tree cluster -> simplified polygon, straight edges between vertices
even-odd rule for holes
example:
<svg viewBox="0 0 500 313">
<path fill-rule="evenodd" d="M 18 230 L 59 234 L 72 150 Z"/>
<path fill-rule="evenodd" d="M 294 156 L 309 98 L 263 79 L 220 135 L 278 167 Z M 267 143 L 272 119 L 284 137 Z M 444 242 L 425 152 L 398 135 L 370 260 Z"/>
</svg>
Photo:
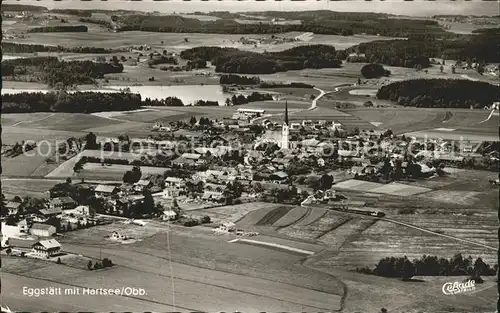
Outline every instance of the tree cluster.
<svg viewBox="0 0 500 313">
<path fill-rule="evenodd" d="M 116 49 L 111 49 L 99 47 L 73 47 L 53 46 L 34 44 L 26 44 L 7 42 L 2 42 L 1 46 L 4 53 L 25 53 L 48 52 L 62 52 L 79 53 L 106 54 L 115 52 L 119 51 Z"/>
<path fill-rule="evenodd" d="M 54 13 L 62 14 L 67 15 L 71 15 L 83 17 L 90 17 L 92 16 L 92 12 L 91 10 L 87 10 L 69 9 L 52 9 L 51 12 Z"/>
<path fill-rule="evenodd" d="M 298 83 L 294 82 L 290 83 L 283 83 L 267 82 L 263 82 L 258 86 L 261 88 L 302 88 L 311 89 L 315 86 L 309 84 L 303 83 Z"/>
<path fill-rule="evenodd" d="M 242 94 L 238 95 L 239 96 L 234 95 L 230 98 L 226 99 L 226 104 L 239 105 L 241 105 L 246 104 L 250 102 L 263 101 L 273 100 L 273 98 L 271 94 L 264 94 L 256 92 L 253 92 L 253 93 L 247 96 L 241 95 Z"/>
<path fill-rule="evenodd" d="M 142 173 L 139 166 L 134 166 L 131 171 L 126 171 L 123 177 L 123 182 L 125 183 L 132 184 L 136 183 L 141 179 L 142 175 Z"/>
<path fill-rule="evenodd" d="M 377 93 L 377 98 L 383 100 L 398 101 L 399 104 L 404 106 L 425 107 L 464 108 L 474 107 L 479 108 L 490 105 L 499 99 L 500 95 L 500 88 L 494 85 L 484 82 L 466 80 L 440 79 L 415 79 L 396 82 L 381 87 Z"/>
<path fill-rule="evenodd" d="M 72 93 L 60 92 L 50 92 L 46 93 L 38 92 L 34 93 L 26 92 L 15 94 L 6 94 L 2 95 L 2 109 L 3 113 L 20 113 L 43 112 L 91 113 L 94 112 L 111 111 L 134 110 L 140 108 L 141 104 L 141 98 L 139 94 L 126 93 L 122 92 L 112 93 L 84 92 L 76 92 Z"/>
<path fill-rule="evenodd" d="M 418 259 L 411 261 L 406 257 L 388 257 L 380 260 L 374 269 L 366 268 L 358 268 L 357 271 L 369 274 L 386 277 L 400 278 L 407 280 L 414 276 L 454 276 L 471 275 L 478 276 L 482 275 L 487 276 L 497 275 L 498 267 L 497 263 L 493 267 L 486 263 L 479 257 L 474 261 L 472 257 L 464 258 L 460 253 L 449 259 L 425 255 Z"/>
<path fill-rule="evenodd" d="M 61 32 L 88 32 L 88 27 L 83 25 L 76 25 L 74 26 L 51 26 L 39 27 L 31 28 L 27 30 L 27 33 L 40 33 Z"/>
<path fill-rule="evenodd" d="M 110 22 L 105 20 L 101 20 L 92 18 L 80 18 L 78 21 L 80 22 L 94 24 L 100 25 L 110 29 L 113 29 L 113 24 Z"/>
<path fill-rule="evenodd" d="M 307 45 L 292 48 L 284 51 L 259 53 L 246 51 L 242 51 L 232 48 L 208 47 L 198 47 L 186 50 L 181 53 L 181 57 L 188 60 L 199 59 L 212 62 L 216 68 L 216 72 L 258 74 L 268 74 L 292 70 L 299 70 L 307 68 L 337 68 L 341 66 L 341 61 L 337 60 L 334 46 L 322 45 Z"/>
<path fill-rule="evenodd" d="M 153 57 L 152 59 L 148 60 L 148 65 L 151 66 L 157 65 L 160 64 L 172 64 L 177 65 L 178 63 L 178 61 L 173 57 L 168 57 L 163 55 L 161 56 Z"/>
<path fill-rule="evenodd" d="M 367 79 L 376 78 L 378 78 L 384 76 L 388 76 L 392 73 L 389 71 L 384 69 L 382 65 L 378 64 L 371 63 L 366 65 L 362 67 L 361 72 L 362 76 Z"/>
<path fill-rule="evenodd" d="M 144 106 L 167 106 L 180 107 L 184 106 L 184 103 L 179 98 L 175 97 L 170 97 L 170 96 L 165 98 L 159 99 L 153 99 L 147 98 L 143 100 L 141 105 Z"/>
<path fill-rule="evenodd" d="M 252 77 L 235 75 L 231 74 L 226 74 L 228 75 L 221 75 L 219 82 L 222 85 L 236 84 L 237 85 L 256 85 L 260 83 L 261 81 L 259 77 Z"/>
<path fill-rule="evenodd" d="M 57 84 L 60 84 L 62 89 L 71 86 L 81 84 L 93 84 L 95 79 L 104 78 L 104 74 L 119 73 L 123 72 L 123 65 L 117 62 L 107 63 L 102 62 L 98 63 L 90 61 L 61 61 L 56 57 L 34 57 L 32 58 L 22 58 L 4 61 L 1 63 L 3 76 L 12 76 L 14 77 L 23 75 L 33 77 L 40 81 L 47 83 L 51 87 L 56 87 Z"/>
</svg>

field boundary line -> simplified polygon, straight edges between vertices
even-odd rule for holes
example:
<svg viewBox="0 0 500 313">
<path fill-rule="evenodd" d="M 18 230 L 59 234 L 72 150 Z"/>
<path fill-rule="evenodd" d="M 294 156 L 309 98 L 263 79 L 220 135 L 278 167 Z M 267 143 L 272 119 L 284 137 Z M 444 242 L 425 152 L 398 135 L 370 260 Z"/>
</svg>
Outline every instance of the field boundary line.
<svg viewBox="0 0 500 313">
<path fill-rule="evenodd" d="M 38 119 L 30 121 L 21 121 L 16 123 L 10 126 L 13 127 L 18 126 L 20 124 L 27 123 L 31 123 L 41 121 L 51 117 L 55 115 L 57 113 L 51 113 L 51 114 L 45 117 Z"/>
<path fill-rule="evenodd" d="M 396 220 L 385 218 L 380 218 L 380 220 L 384 220 L 385 221 L 394 223 L 409 227 L 425 232 L 434 234 L 443 237 L 456 240 L 483 247 L 492 250 L 498 251 L 499 248 L 492 247 L 481 243 L 466 239 L 459 238 L 454 236 L 443 234 L 414 225 L 408 223 L 402 222 Z"/>
<path fill-rule="evenodd" d="M 301 249 L 283 245 L 261 241 L 246 239 L 240 238 L 242 239 L 238 239 L 235 243 L 241 242 L 246 243 L 264 246 L 272 247 L 299 253 L 309 255 L 314 255 L 315 253 L 316 252 Z"/>
</svg>

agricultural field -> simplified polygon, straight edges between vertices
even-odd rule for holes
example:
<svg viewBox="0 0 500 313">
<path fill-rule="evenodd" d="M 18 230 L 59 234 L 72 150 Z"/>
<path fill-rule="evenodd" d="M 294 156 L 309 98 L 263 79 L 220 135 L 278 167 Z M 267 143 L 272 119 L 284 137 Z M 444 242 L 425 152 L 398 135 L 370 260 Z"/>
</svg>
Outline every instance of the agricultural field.
<svg viewBox="0 0 500 313">
<path fill-rule="evenodd" d="M 44 198 L 48 197 L 47 191 L 51 189 L 54 185 L 58 183 L 63 182 L 63 180 L 51 180 L 31 178 L 1 178 L 2 192 L 6 197 L 10 198 L 16 196 L 25 197 Z"/>
<path fill-rule="evenodd" d="M 81 171 L 77 174 L 72 175 L 79 178 L 83 178 L 87 180 L 114 180 L 119 181 L 123 179 L 125 172 L 132 169 L 133 165 L 122 165 L 118 164 L 106 165 L 102 166 L 101 164 L 97 163 L 86 163 Z M 167 168 L 158 167 L 154 167 L 140 166 L 143 177 L 145 177 L 148 175 L 159 174 L 163 174 Z"/>
<path fill-rule="evenodd" d="M 406 218 L 398 216 L 396 220 L 433 231 L 439 234 L 430 233 L 391 222 L 371 220 L 372 226 L 358 233 L 356 238 L 341 247 L 338 254 L 333 257 L 321 260 L 325 265 L 338 266 L 342 265 L 344 268 L 355 269 L 356 267 L 373 266 L 382 258 L 391 256 L 398 257 L 406 256 L 411 259 L 420 258 L 423 254 L 449 258 L 460 252 L 464 254 L 482 258 L 487 262 L 492 264 L 496 263 L 496 254 L 493 249 L 489 249 L 481 245 L 494 247 L 499 245 L 496 237 L 497 222 L 493 219 L 471 219 L 465 216 L 457 216 L 452 218 L 448 216 L 418 214 Z M 477 245 L 459 240 L 464 239 L 479 243 Z M 454 239 L 438 235 L 441 234 L 448 235 L 459 238 Z M 365 223 L 369 224 L 368 218 Z"/>
<path fill-rule="evenodd" d="M 255 202 L 253 203 L 249 203 L 227 206 L 207 209 L 203 211 L 203 215 L 208 215 L 214 223 L 224 223 L 226 222 L 239 223 L 247 225 L 254 225 L 258 222 L 268 213 L 282 205 L 269 203 L 259 202 Z M 256 214 L 249 217 L 249 213 L 252 213 Z"/>
<path fill-rule="evenodd" d="M 380 127 L 386 129 L 391 129 L 397 134 L 407 133 L 407 135 L 422 137 L 426 135 L 430 138 L 433 136 L 446 138 L 451 136 L 458 140 L 460 134 L 471 140 L 477 140 L 483 137 L 488 138 L 492 137 L 494 132 L 498 132 L 498 118 L 493 117 L 486 123 L 478 124 L 488 118 L 490 111 L 477 110 L 449 109 L 445 110 L 441 109 L 391 107 L 382 109 L 376 108 L 360 108 L 352 110 L 342 110 L 363 120 L 375 123 Z M 436 131 L 435 128 L 448 128 L 452 131 Z M 475 132 L 470 130 L 475 128 Z M 473 133 L 480 133 L 476 135 Z"/>
<path fill-rule="evenodd" d="M 350 217 L 343 215 L 336 215 L 333 211 L 328 211 L 320 216 L 316 215 L 318 217 L 315 221 L 311 221 L 307 224 L 300 223 L 279 229 L 278 232 L 286 235 L 292 238 L 296 238 L 304 240 L 316 240 L 331 231 L 345 223 L 347 223 L 350 219 Z"/>
<path fill-rule="evenodd" d="M 170 295 L 172 290 L 161 290 L 163 296 L 156 295 L 157 289 L 152 287 L 168 281 L 172 272 L 175 278 L 176 302 L 178 307 L 186 307 L 199 310 L 194 303 L 207 303 L 214 310 L 233 305 L 235 297 L 239 299 L 238 306 L 255 309 L 255 303 L 264 306 L 256 309 L 272 308 L 291 310 L 327 310 L 338 307 L 343 288 L 334 277 L 297 265 L 300 257 L 278 251 L 251 246 L 227 243 L 223 237 L 214 236 L 210 230 L 197 227 L 190 229 L 173 225 L 170 234 L 170 249 L 173 271 L 170 271 L 168 261 L 169 254 L 165 248 L 167 232 L 163 231 L 133 244 L 124 245 L 107 242 L 102 242 L 103 257 L 109 257 L 118 267 L 96 273 L 74 274 L 71 284 L 78 285 L 87 285 L 102 281 L 107 286 L 116 286 L 134 282 L 133 286 L 146 288 L 149 294 L 136 300 L 148 302 L 153 300 L 165 305 L 165 292 Z M 99 241 L 102 235 L 85 230 L 86 234 L 68 233 L 69 237 L 60 239 L 67 252 L 77 251 L 86 256 L 96 257 L 99 253 Z M 74 244 L 75 236 L 85 241 L 85 245 Z M 42 272 L 37 271 L 31 275 L 37 278 L 44 279 Z M 192 294 L 186 291 L 203 289 L 203 293 Z M 117 228 L 110 225 L 102 226 L 110 230 Z M 64 277 L 61 283 L 70 283 Z M 211 300 L 204 301 L 208 295 Z M 199 300 L 193 300 L 194 295 Z M 209 287 L 212 291 L 204 290 Z"/>
</svg>

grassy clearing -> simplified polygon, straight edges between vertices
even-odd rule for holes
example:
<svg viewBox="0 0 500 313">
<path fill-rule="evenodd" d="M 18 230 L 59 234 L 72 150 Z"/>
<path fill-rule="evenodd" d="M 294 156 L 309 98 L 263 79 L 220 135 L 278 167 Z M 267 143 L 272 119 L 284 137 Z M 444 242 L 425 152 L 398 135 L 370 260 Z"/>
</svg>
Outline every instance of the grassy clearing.
<svg viewBox="0 0 500 313">
<path fill-rule="evenodd" d="M 2 179 L 2 193 L 7 197 L 22 196 L 20 197 L 26 196 L 38 198 L 47 198 L 48 196 L 47 191 L 53 187 L 53 186 L 62 181 L 52 180 L 44 180 L 14 179 Z"/>
<path fill-rule="evenodd" d="M 80 173 L 76 176 L 80 178 L 100 180 L 114 180 L 121 181 L 125 172 L 131 170 L 133 166 L 131 165 L 118 165 L 120 164 L 106 165 L 102 166 L 101 164 L 95 163 L 86 163 Z M 163 174 L 166 169 L 158 167 L 147 167 L 141 166 L 141 170 L 143 177 L 153 174 Z"/>
</svg>

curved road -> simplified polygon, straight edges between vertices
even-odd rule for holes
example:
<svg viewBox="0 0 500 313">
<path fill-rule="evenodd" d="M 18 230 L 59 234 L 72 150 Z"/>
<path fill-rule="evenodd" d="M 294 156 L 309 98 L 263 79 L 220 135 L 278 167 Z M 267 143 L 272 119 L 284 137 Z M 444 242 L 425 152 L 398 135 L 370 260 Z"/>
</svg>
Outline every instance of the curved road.
<svg viewBox="0 0 500 313">
<path fill-rule="evenodd" d="M 312 100 L 311 105 L 308 109 L 304 109 L 293 113 L 298 113 L 310 110 L 314 110 L 317 109 L 317 101 L 327 94 L 335 93 L 340 91 L 341 87 L 345 87 L 352 86 L 351 84 L 343 84 L 336 86 L 333 91 L 325 91 L 316 87 L 313 87 L 313 89 L 319 91 L 320 93 L 317 97 Z M 259 121 L 270 117 L 283 115 L 285 113 L 278 113 L 274 114 L 267 114 L 263 116 L 259 117 L 256 118 L 250 121 L 250 123 L 254 124 Z"/>
</svg>

